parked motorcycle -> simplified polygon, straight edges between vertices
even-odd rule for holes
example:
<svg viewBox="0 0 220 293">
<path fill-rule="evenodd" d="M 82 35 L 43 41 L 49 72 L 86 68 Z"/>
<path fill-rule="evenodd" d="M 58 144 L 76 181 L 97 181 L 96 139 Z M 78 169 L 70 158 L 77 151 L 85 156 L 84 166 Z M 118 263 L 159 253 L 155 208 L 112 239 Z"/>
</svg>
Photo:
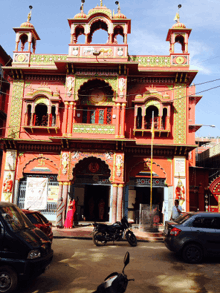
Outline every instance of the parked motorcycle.
<svg viewBox="0 0 220 293">
<path fill-rule="evenodd" d="M 127 279 L 127 275 L 124 274 L 124 270 L 127 265 L 128 265 L 130 257 L 129 252 L 126 252 L 124 259 L 124 267 L 122 271 L 122 274 L 120 274 L 116 272 L 112 273 L 108 276 L 106 278 L 103 283 L 98 286 L 96 291 L 92 293 L 123 293 L 125 292 L 129 281 L 134 281 L 134 279 Z"/>
<path fill-rule="evenodd" d="M 124 216 L 121 221 L 122 222 L 117 222 L 111 225 L 102 224 L 94 223 L 93 226 L 94 226 L 93 233 L 93 241 L 96 246 L 106 245 L 105 244 L 110 241 L 120 241 L 125 237 L 131 246 L 135 246 L 137 245 L 137 241 L 136 237 L 133 232 L 129 229 L 130 225 L 127 220 Z"/>
</svg>

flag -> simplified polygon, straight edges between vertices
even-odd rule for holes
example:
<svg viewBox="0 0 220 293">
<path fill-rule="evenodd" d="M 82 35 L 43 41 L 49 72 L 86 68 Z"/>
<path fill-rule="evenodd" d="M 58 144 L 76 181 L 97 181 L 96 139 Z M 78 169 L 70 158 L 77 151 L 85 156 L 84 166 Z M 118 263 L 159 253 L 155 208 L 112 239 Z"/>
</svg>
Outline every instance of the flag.
<svg viewBox="0 0 220 293">
<path fill-rule="evenodd" d="M 174 21 L 178 22 L 180 17 L 178 11 L 175 16 Z"/>
</svg>

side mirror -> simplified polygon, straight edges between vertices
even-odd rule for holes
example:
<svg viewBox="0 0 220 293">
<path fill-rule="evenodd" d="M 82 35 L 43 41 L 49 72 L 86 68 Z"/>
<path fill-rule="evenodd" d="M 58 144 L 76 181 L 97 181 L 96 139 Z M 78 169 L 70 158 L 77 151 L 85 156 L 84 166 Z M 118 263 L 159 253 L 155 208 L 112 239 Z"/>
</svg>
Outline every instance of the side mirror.
<svg viewBox="0 0 220 293">
<path fill-rule="evenodd" d="M 130 256 L 129 252 L 126 252 L 124 259 L 124 267 L 122 271 L 122 274 L 124 274 L 124 270 L 125 268 L 129 263 Z"/>
<path fill-rule="evenodd" d="M 130 260 L 130 256 L 129 252 L 126 252 L 124 259 L 124 266 L 127 266 L 128 265 Z"/>
</svg>

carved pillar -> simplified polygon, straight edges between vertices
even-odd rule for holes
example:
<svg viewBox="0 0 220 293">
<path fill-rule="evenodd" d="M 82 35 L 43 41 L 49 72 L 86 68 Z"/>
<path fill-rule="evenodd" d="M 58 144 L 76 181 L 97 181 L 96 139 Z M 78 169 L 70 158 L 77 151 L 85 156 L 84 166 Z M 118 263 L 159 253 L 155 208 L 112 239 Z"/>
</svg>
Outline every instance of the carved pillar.
<svg viewBox="0 0 220 293">
<path fill-rule="evenodd" d="M 15 51 L 18 51 L 19 41 L 17 41 L 16 44 Z"/>
<path fill-rule="evenodd" d="M 116 132 L 115 135 L 116 133 L 116 138 L 120 137 L 119 136 L 120 130 L 120 103 L 117 103 L 116 106 L 116 126 L 115 130 L 116 128 Z"/>
<path fill-rule="evenodd" d="M 63 103 L 65 104 L 64 112 L 63 121 L 63 135 L 66 136 L 67 131 L 67 127 L 68 119 L 67 121 L 68 117 L 68 102 Z"/>
<path fill-rule="evenodd" d="M 74 101 L 73 112 L 73 124 L 76 123 L 76 104 Z"/>
<path fill-rule="evenodd" d="M 124 103 L 122 104 L 121 119 L 121 124 L 120 122 L 121 126 L 121 138 L 124 138 L 125 136 L 125 108 L 126 104 Z"/>
<path fill-rule="evenodd" d="M 123 196 L 123 186 L 124 186 L 123 184 L 119 184 L 118 189 L 117 207 L 117 221 L 121 221 L 122 217 L 122 212 Z"/>
<path fill-rule="evenodd" d="M 145 123 L 145 106 L 143 106 L 142 109 L 142 124 L 141 129 L 145 129 L 146 128 Z"/>
<path fill-rule="evenodd" d="M 117 208 L 117 196 L 118 186 L 117 184 L 113 184 L 113 191 L 112 206 L 112 223 L 116 222 Z"/>
<path fill-rule="evenodd" d="M 85 43 L 88 44 L 88 40 L 89 34 L 86 34 L 85 37 Z"/>
<path fill-rule="evenodd" d="M 59 186 L 58 199 L 57 205 L 56 220 L 56 225 L 58 228 L 62 228 L 63 226 L 63 218 L 64 204 L 62 195 L 63 193 L 63 183 L 61 182 L 59 182 Z"/>
<path fill-rule="evenodd" d="M 124 37 L 124 44 L 127 44 L 127 34 L 125 34 Z"/>
<path fill-rule="evenodd" d="M 65 217 L 66 219 L 66 214 L 68 199 L 68 188 L 69 182 L 64 182 L 63 185 L 63 199 L 64 207 L 62 215 L 62 223 L 64 227 Z"/>
<path fill-rule="evenodd" d="M 28 42 L 28 51 L 31 51 L 31 42 Z"/>
<path fill-rule="evenodd" d="M 71 102 L 70 102 L 69 106 L 68 119 L 68 136 L 71 136 L 72 132 L 72 128 L 73 116 L 73 104 L 75 103 Z"/>
</svg>

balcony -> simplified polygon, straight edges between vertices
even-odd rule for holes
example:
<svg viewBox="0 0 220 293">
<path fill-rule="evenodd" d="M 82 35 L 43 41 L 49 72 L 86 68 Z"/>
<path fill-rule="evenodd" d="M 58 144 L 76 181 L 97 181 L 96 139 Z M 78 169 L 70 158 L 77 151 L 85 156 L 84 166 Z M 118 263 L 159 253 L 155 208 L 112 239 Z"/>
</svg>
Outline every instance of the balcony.
<svg viewBox="0 0 220 293">
<path fill-rule="evenodd" d="M 31 130 L 32 133 L 37 130 L 46 131 L 49 133 L 53 132 L 57 133 L 60 128 L 60 118 L 59 114 L 52 116 L 52 114 L 48 114 L 40 116 L 37 116 L 37 115 L 33 113 L 34 114 L 30 115 L 25 114 L 25 122 L 23 126 L 26 130 Z"/>
</svg>

